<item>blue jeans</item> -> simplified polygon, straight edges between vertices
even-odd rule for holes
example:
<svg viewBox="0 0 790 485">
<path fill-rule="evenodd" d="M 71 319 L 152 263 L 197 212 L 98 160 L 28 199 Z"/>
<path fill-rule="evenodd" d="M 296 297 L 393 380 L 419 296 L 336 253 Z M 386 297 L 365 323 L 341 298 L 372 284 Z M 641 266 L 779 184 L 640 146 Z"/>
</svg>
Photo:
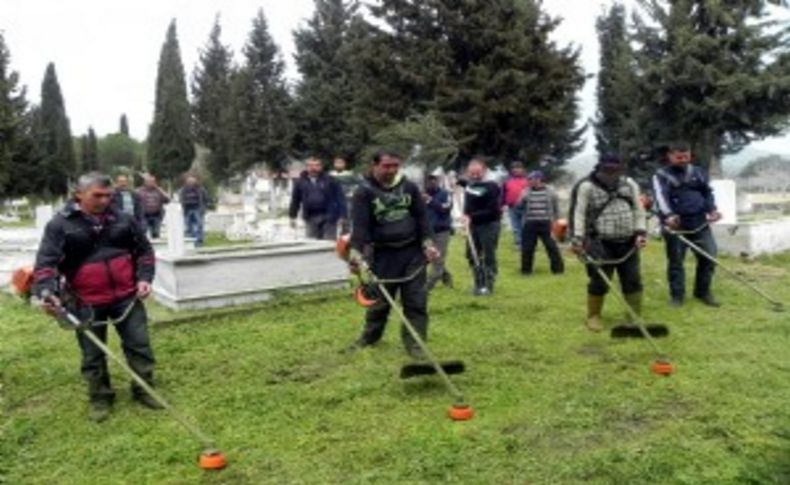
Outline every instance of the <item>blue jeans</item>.
<svg viewBox="0 0 790 485">
<path fill-rule="evenodd" d="M 513 230 L 515 244 L 520 248 L 522 245 L 522 228 L 523 210 L 510 207 L 508 209 L 508 213 L 510 221 L 512 232 Z"/>
<path fill-rule="evenodd" d="M 151 238 L 156 239 L 160 238 L 160 232 L 163 215 L 162 213 L 157 213 L 153 214 L 145 214 L 144 217 L 146 224 L 147 228 L 150 230 Z"/>
<path fill-rule="evenodd" d="M 685 295 L 685 278 L 684 261 L 688 246 L 676 236 L 664 232 L 666 254 L 668 263 L 667 270 L 671 297 L 682 299 Z M 713 262 L 692 250 L 695 254 L 697 261 L 694 290 L 694 296 L 702 298 L 709 295 L 715 267 Z M 698 246 L 704 251 L 715 258 L 717 254 L 717 247 L 710 227 L 706 227 L 700 231 L 694 234 L 683 235 L 686 239 Z"/>
<path fill-rule="evenodd" d="M 184 211 L 185 231 L 187 236 L 195 238 L 195 245 L 199 247 L 203 245 L 203 211 L 199 209 L 185 209 Z"/>
</svg>

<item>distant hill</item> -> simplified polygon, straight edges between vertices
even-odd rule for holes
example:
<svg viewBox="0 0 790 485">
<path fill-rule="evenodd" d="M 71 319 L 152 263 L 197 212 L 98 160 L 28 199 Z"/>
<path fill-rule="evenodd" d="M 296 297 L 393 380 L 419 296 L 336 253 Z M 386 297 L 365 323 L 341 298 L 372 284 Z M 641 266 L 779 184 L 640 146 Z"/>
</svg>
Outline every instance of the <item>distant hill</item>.
<svg viewBox="0 0 790 485">
<path fill-rule="evenodd" d="M 790 153 L 777 153 L 770 151 L 762 150 L 750 147 L 747 147 L 737 154 L 725 156 L 723 160 L 723 167 L 725 175 L 733 177 L 738 175 L 744 167 L 756 160 L 774 155 L 778 155 L 784 158 L 790 159 Z M 564 168 L 578 177 L 588 174 L 596 163 L 597 157 L 596 153 L 582 153 L 568 162 Z"/>
</svg>

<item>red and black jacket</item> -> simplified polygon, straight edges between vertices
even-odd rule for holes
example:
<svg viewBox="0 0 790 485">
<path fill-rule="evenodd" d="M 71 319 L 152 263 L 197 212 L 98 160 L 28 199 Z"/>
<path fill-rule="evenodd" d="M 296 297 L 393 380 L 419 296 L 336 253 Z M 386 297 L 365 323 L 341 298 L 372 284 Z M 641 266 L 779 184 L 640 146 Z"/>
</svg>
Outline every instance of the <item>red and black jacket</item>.
<svg viewBox="0 0 790 485">
<path fill-rule="evenodd" d="M 152 282 L 155 272 L 155 259 L 152 247 L 139 223 L 132 216 L 110 208 L 103 215 L 91 216 L 81 211 L 75 202 L 71 202 L 47 224 L 37 255 L 34 274 L 35 280 L 34 293 L 40 296 L 46 290 L 58 295 L 60 275 L 64 276 L 69 290 L 84 303 L 95 306 L 107 305 L 124 300 L 134 295 L 138 281 Z"/>
</svg>

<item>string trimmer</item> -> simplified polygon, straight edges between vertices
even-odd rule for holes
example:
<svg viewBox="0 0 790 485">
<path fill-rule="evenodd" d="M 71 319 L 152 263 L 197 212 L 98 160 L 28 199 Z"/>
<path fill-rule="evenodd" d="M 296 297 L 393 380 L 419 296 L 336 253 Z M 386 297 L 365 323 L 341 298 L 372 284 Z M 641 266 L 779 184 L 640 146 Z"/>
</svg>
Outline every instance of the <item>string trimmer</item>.
<svg viewBox="0 0 790 485">
<path fill-rule="evenodd" d="M 718 267 L 737 280 L 744 286 L 750 289 L 768 302 L 771 306 L 772 310 L 779 312 L 784 311 L 784 304 L 773 298 L 762 289 L 755 284 L 751 282 L 734 270 L 725 265 L 718 259 L 690 240 L 687 236 L 696 234 L 708 226 L 706 223 L 696 229 L 685 231 L 672 229 L 665 225 L 664 228 L 668 233 L 676 237 L 694 251 L 698 254 L 712 262 Z"/>
<path fill-rule="evenodd" d="M 659 346 L 654 337 L 668 335 L 669 331 L 667 327 L 662 325 L 648 325 L 636 311 L 630 306 L 622 293 L 615 286 L 602 267 L 603 265 L 616 264 L 625 260 L 633 255 L 635 248 L 619 261 L 598 261 L 586 252 L 581 253 L 582 262 L 593 266 L 611 292 L 621 304 L 630 317 L 633 325 L 624 325 L 616 332 L 612 330 L 612 337 L 633 336 L 634 331 L 638 333 L 649 342 L 658 357 L 651 363 L 650 369 L 655 374 L 668 376 L 674 372 L 674 367 Z"/>
<path fill-rule="evenodd" d="M 472 233 L 471 227 L 467 226 L 465 231 L 469 250 L 473 264 L 473 274 L 475 287 L 474 291 L 475 295 L 489 295 L 491 291 L 489 284 L 489 276 L 486 268 L 482 265 L 475 243 Z"/>
<path fill-rule="evenodd" d="M 199 456 L 198 463 L 201 468 L 207 470 L 218 470 L 224 468 L 227 464 L 225 455 L 214 446 L 214 441 L 193 424 L 170 404 L 150 385 L 128 366 L 126 362 L 111 351 L 105 343 L 91 330 L 91 326 L 104 324 L 111 325 L 123 321 L 137 302 L 133 300 L 118 320 L 110 320 L 102 322 L 84 322 L 61 305 L 54 305 L 58 319 L 64 327 L 81 332 L 109 358 L 119 365 L 147 394 L 164 408 L 174 420 L 180 424 L 202 444 L 203 450 Z M 41 298 L 54 304 L 51 294 L 44 293 Z"/>
</svg>

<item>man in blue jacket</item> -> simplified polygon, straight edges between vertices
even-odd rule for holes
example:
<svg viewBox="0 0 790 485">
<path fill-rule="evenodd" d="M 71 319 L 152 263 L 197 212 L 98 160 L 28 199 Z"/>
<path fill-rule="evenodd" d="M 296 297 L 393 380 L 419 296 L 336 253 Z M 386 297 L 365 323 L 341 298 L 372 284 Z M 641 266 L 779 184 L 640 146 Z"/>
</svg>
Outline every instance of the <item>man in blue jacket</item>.
<svg viewBox="0 0 790 485">
<path fill-rule="evenodd" d="M 717 210 L 712 189 L 707 175 L 703 169 L 692 164 L 692 155 L 688 144 L 682 142 L 670 145 L 667 154 L 667 166 L 658 170 L 653 178 L 653 186 L 661 220 L 665 228 L 664 232 L 668 265 L 667 269 L 672 306 L 682 306 L 685 298 L 685 282 L 684 261 L 687 245 L 670 231 L 677 231 L 710 255 L 715 257 L 717 249 L 709 224 L 721 220 L 721 215 Z M 711 285 L 715 263 L 696 253 L 697 261 L 694 296 L 706 305 L 716 307 L 721 306 L 711 293 Z"/>
<path fill-rule="evenodd" d="M 292 227 L 296 227 L 296 219 L 301 209 L 302 217 L 306 224 L 306 237 L 315 239 L 336 240 L 338 223 L 342 223 L 347 216 L 347 209 L 345 197 L 340 184 L 333 178 L 323 172 L 322 162 L 316 158 L 309 158 L 306 163 L 306 169 L 294 183 L 289 211 Z"/>
<path fill-rule="evenodd" d="M 446 190 L 440 187 L 438 177 L 434 175 L 429 175 L 426 180 L 426 188 L 424 196 L 429 222 L 434 234 L 433 240 L 440 255 L 432 264 L 432 271 L 426 286 L 430 292 L 440 280 L 446 287 L 452 287 L 452 276 L 446 268 L 446 260 L 448 248 L 452 233 L 452 220 L 451 213 L 453 205 L 451 194 Z"/>
</svg>

